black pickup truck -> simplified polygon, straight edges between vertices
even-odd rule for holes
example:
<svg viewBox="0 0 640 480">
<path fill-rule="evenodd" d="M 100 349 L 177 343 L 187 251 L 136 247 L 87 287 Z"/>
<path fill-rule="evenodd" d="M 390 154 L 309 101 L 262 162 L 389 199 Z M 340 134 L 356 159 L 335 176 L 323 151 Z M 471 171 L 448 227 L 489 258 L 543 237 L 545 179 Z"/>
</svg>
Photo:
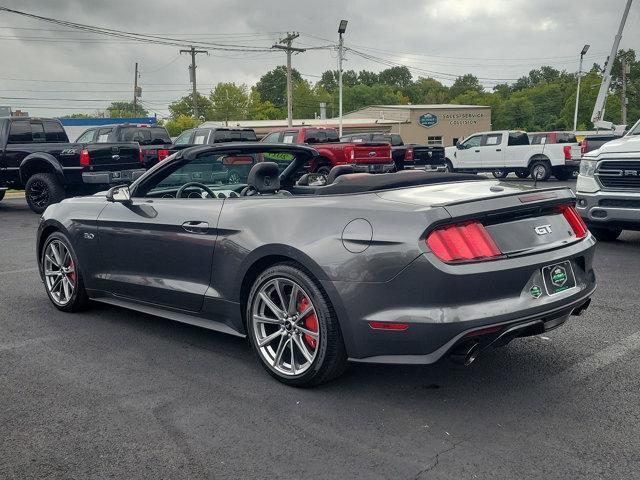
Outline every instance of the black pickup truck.
<svg viewBox="0 0 640 480">
<path fill-rule="evenodd" d="M 239 142 L 250 141 L 257 142 L 258 140 L 254 130 L 250 128 L 222 127 L 217 126 L 215 127 L 201 127 L 183 131 L 175 140 L 172 145 L 170 153 L 174 153 L 179 150 L 197 145 L 211 145 L 228 142 Z"/>
<path fill-rule="evenodd" d="M 400 134 L 377 132 L 371 133 L 362 133 L 345 135 L 341 137 L 340 141 L 353 142 L 386 142 L 391 144 L 392 155 L 395 165 L 396 171 L 407 169 L 444 170 L 445 166 L 445 160 L 444 147 L 440 146 L 429 146 L 414 144 L 405 144 Z"/>
<path fill-rule="evenodd" d="M 59 202 L 67 196 L 84 193 L 91 193 L 105 188 L 109 185 L 131 182 L 144 173 L 141 151 L 139 146 L 136 142 L 87 144 L 83 143 L 70 143 L 66 133 L 58 120 L 23 117 L 0 117 L 0 191 L 3 195 L 7 188 L 24 188 L 27 202 L 34 212 L 41 213 L 51 204 Z"/>
<path fill-rule="evenodd" d="M 170 153 L 170 149 L 172 142 L 170 137 L 165 127 L 156 125 L 125 123 L 121 124 L 104 125 L 88 129 L 81 134 L 76 141 L 83 144 L 100 143 L 129 142 L 137 142 L 140 146 L 142 153 L 144 167 L 148 169 L 160 161 L 165 159 Z"/>
</svg>

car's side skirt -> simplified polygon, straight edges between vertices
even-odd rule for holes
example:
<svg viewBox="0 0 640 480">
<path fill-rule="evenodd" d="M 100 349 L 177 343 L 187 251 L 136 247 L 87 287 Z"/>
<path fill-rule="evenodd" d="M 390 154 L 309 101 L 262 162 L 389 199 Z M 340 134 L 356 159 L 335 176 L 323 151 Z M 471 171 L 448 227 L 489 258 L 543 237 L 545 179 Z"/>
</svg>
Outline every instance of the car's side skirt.
<svg viewBox="0 0 640 480">
<path fill-rule="evenodd" d="M 89 297 L 95 301 L 117 306 L 144 313 L 175 321 L 200 327 L 243 338 L 246 338 L 246 335 L 235 330 L 225 323 L 173 309 L 164 308 L 151 304 L 117 296 L 105 291 L 97 290 L 88 290 Z"/>
</svg>

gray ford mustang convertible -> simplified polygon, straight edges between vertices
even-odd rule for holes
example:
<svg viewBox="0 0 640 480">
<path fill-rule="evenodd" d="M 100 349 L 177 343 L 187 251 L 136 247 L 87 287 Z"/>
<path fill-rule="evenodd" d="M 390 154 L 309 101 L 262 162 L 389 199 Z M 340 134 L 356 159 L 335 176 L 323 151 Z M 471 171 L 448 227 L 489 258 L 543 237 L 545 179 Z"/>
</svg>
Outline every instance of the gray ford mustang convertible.
<svg viewBox="0 0 640 480">
<path fill-rule="evenodd" d="M 42 217 L 38 232 L 37 257 L 47 294 L 54 305 L 62 311 L 78 311 L 91 299 L 239 336 L 247 336 L 265 370 L 284 383 L 301 386 L 317 384 L 339 376 L 349 360 L 359 362 L 429 364 L 447 356 L 467 365 L 487 349 L 502 345 L 516 337 L 539 334 L 586 310 L 596 285 L 592 264 L 595 241 L 575 211 L 573 193 L 567 188 L 532 189 L 472 175 L 410 171 L 377 175 L 356 172 L 348 165 L 336 167 L 326 176 L 312 172 L 317 151 L 303 146 L 247 143 L 193 147 L 176 153 L 147 172 L 130 186 L 120 186 L 93 196 L 69 199 L 49 207 Z"/>
</svg>

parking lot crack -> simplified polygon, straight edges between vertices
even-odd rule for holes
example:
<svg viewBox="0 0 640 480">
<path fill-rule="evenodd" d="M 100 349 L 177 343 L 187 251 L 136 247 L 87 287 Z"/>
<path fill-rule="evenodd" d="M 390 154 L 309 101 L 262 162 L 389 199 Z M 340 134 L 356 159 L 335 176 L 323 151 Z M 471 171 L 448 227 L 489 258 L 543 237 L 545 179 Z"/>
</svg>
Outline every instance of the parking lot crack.
<svg viewBox="0 0 640 480">
<path fill-rule="evenodd" d="M 419 480 L 422 478 L 424 478 L 423 475 L 435 469 L 439 464 L 440 457 L 445 454 L 455 449 L 459 445 L 465 441 L 461 440 L 454 443 L 450 446 L 437 453 L 433 458 L 432 464 L 417 473 L 413 478 L 413 480 Z"/>
</svg>

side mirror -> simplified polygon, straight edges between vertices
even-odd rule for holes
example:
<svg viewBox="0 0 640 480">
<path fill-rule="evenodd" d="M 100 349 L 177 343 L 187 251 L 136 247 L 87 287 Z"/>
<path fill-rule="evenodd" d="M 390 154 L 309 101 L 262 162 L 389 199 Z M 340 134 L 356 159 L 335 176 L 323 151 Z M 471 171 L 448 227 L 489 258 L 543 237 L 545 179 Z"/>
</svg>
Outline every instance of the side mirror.
<svg viewBox="0 0 640 480">
<path fill-rule="evenodd" d="M 106 197 L 108 201 L 112 202 L 116 202 L 126 204 L 131 203 L 131 197 L 129 187 L 125 185 L 111 187 L 107 193 Z"/>
<path fill-rule="evenodd" d="M 456 144 L 456 148 L 462 150 L 460 149 L 464 149 L 464 147 L 460 141 L 459 140 Z"/>
</svg>

